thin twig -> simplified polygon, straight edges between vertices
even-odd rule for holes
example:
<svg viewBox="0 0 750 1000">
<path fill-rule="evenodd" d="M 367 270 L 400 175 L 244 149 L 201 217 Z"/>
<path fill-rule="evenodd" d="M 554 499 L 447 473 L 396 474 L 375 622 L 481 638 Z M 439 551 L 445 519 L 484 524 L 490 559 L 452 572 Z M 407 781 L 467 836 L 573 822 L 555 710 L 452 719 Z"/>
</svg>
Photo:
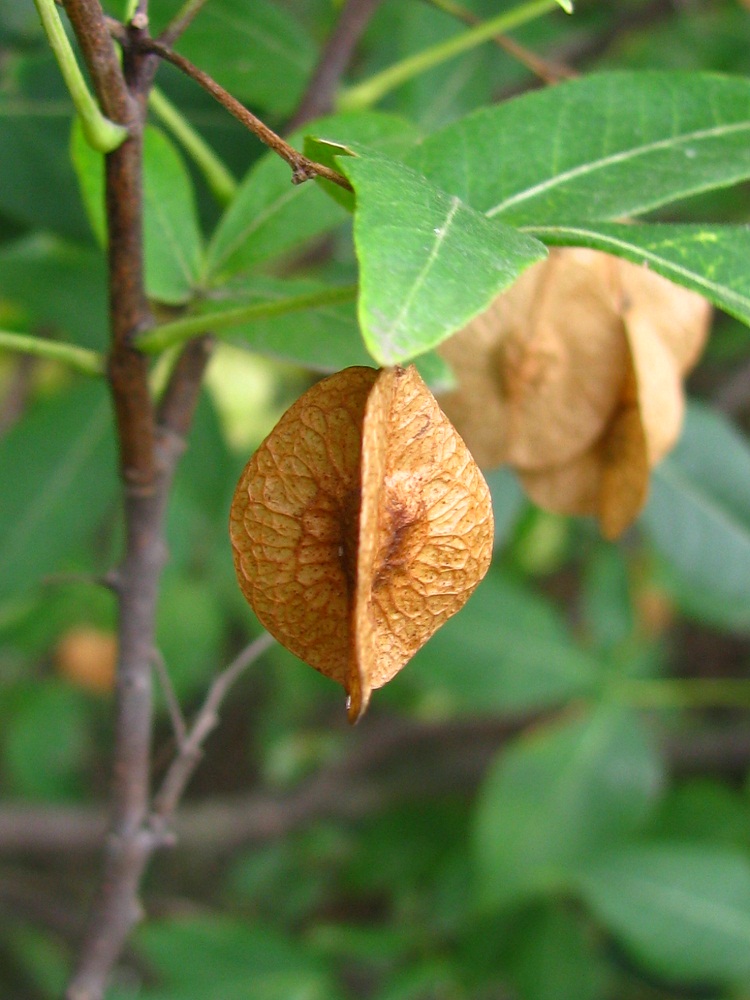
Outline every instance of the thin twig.
<svg viewBox="0 0 750 1000">
<path fill-rule="evenodd" d="M 178 748 L 182 745 L 187 735 L 187 728 L 178 698 L 163 656 L 157 648 L 153 650 L 153 663 L 165 701 L 167 709 L 174 732 Z"/>
<path fill-rule="evenodd" d="M 189 341 L 182 349 L 172 370 L 158 406 L 157 423 L 161 446 L 160 460 L 172 466 L 176 463 L 191 425 L 204 374 L 213 349 L 213 336 L 205 334 Z M 175 453 L 165 456 L 163 449 L 171 447 L 178 449 Z"/>
<path fill-rule="evenodd" d="M 167 826 L 173 815 L 186 786 L 200 759 L 204 742 L 219 720 L 218 711 L 228 692 L 243 672 L 263 654 L 275 642 L 269 634 L 263 634 L 247 646 L 214 680 L 202 706 L 185 737 L 180 741 L 177 755 L 170 766 L 155 797 L 149 825 L 159 840 L 163 840 Z"/>
<path fill-rule="evenodd" d="M 724 381 L 720 384 L 714 395 L 714 406 L 731 418 L 738 418 L 750 405 L 750 363 L 745 363 L 737 369 Z"/>
<path fill-rule="evenodd" d="M 41 584 L 47 587 L 77 585 L 100 587 L 110 590 L 116 593 L 119 588 L 119 578 L 116 570 L 111 570 L 101 575 L 70 572 L 61 572 L 50 574 L 42 578 Z"/>
<path fill-rule="evenodd" d="M 258 118 L 206 73 L 183 56 L 154 39 L 145 37 L 138 42 L 139 48 L 145 52 L 152 53 L 173 64 L 207 91 L 210 95 L 265 144 L 289 164 L 292 171 L 292 183 L 298 184 L 317 177 L 330 181 L 347 190 L 352 191 L 351 185 L 345 177 L 325 165 L 315 162 L 296 150 Z"/>
<path fill-rule="evenodd" d="M 496 44 L 502 48 L 509 54 L 547 84 L 554 84 L 567 79 L 574 79 L 579 75 L 576 70 L 561 63 L 543 59 L 527 48 L 505 34 L 495 37 Z"/>
<path fill-rule="evenodd" d="M 538 56 L 532 51 L 518 43 L 507 35 L 498 34 L 491 40 L 547 84 L 553 84 L 565 79 L 573 78 L 578 75 L 575 70 L 560 63 L 545 60 Z M 476 26 L 480 24 L 482 19 L 468 9 L 452 0 L 428 0 L 429 3 L 468 26 Z"/>
<path fill-rule="evenodd" d="M 170 46 L 179 38 L 190 25 L 205 4 L 206 0 L 186 0 L 182 7 L 160 35 L 159 40 L 162 44 Z"/>
<path fill-rule="evenodd" d="M 17 358 L 10 374 L 6 376 L 6 380 L 0 400 L 0 437 L 4 436 L 23 414 L 27 402 L 30 396 L 37 360 L 29 355 L 23 354 Z"/>
<path fill-rule="evenodd" d="M 333 107 L 335 95 L 340 79 L 350 64 L 355 48 L 381 1 L 377 0 L 347 0 L 342 9 L 335 27 L 322 50 L 316 67 L 295 113 L 288 126 L 290 131 L 323 114 L 330 112 Z"/>
</svg>

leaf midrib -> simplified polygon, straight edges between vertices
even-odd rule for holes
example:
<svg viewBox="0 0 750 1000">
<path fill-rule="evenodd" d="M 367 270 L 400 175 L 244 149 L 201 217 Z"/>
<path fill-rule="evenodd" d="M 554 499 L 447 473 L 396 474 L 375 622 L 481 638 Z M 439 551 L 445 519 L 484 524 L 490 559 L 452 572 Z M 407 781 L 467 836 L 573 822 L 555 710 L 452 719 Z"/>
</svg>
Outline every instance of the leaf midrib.
<svg viewBox="0 0 750 1000">
<path fill-rule="evenodd" d="M 695 504 L 698 510 L 727 530 L 731 537 L 733 545 L 737 544 L 750 550 L 750 525 L 745 524 L 738 515 L 724 507 L 712 497 L 703 492 L 697 484 L 676 468 L 674 461 L 667 460 L 658 470 L 657 476 L 679 491 Z"/>
<path fill-rule="evenodd" d="M 521 203 L 532 200 L 581 177 L 585 177 L 613 166 L 643 157 L 660 150 L 672 148 L 687 144 L 737 133 L 750 132 L 750 122 L 744 121 L 690 132 L 613 153 L 594 161 L 588 161 L 514 194 L 488 209 L 485 214 L 489 219 Z"/>
<path fill-rule="evenodd" d="M 745 946 L 750 945 L 750 920 L 740 908 L 718 902 L 698 893 L 691 893 L 657 878 L 635 875 L 627 878 L 634 896 L 667 914 L 678 916 L 682 921 L 686 920 L 699 930 L 715 930 Z"/>
</svg>

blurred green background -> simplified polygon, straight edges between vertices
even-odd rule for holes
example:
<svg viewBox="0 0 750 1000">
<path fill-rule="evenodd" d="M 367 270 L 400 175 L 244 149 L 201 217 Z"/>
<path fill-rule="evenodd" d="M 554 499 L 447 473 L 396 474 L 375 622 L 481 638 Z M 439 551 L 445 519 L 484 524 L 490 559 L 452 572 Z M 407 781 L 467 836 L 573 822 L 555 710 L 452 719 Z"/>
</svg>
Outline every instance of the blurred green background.
<svg viewBox="0 0 750 1000">
<path fill-rule="evenodd" d="M 750 640 L 750 349 L 746 327 L 719 314 L 707 352 L 689 382 L 691 402 L 682 441 L 654 475 L 650 502 L 638 525 L 617 545 L 603 542 L 592 524 L 543 513 L 530 505 L 507 470 L 489 475 L 497 523 L 495 563 L 473 599 L 382 692 L 357 730 L 347 728 L 341 690 L 275 646 L 252 668 L 232 694 L 179 814 L 177 847 L 154 858 L 143 895 L 148 916 L 117 967 L 112 1000 L 506 1000 L 642 1000 L 750 997 Z M 105 388 L 50 362 L 0 352 L 0 995 L 11 1000 L 50 1000 L 62 994 L 96 880 L 100 823 L 111 755 L 114 600 L 95 580 L 116 563 L 121 543 L 114 445 Z M 0 7 L 0 326 L 103 349 L 107 340 L 103 260 L 88 223 L 71 159 L 71 107 L 29 0 Z M 310 382 L 311 372 L 271 353 L 231 344 L 217 349 L 169 510 L 169 560 L 159 607 L 159 647 L 186 714 L 196 710 L 211 679 L 260 629 L 236 587 L 225 524 L 239 470 L 282 411 Z M 543 58 L 584 72 L 615 67 L 750 72 L 750 10 L 733 0 L 579 0 L 574 18 L 558 13 L 532 22 L 513 36 Z M 329 0 L 212 0 L 180 48 L 280 130 L 289 119 L 341 6 Z M 383 104 L 426 130 L 535 84 L 530 72 L 489 43 L 397 89 Z M 348 79 L 355 81 L 458 30 L 452 17 L 419 0 L 383 0 L 364 37 Z M 240 179 L 260 155 L 257 142 L 194 86 L 165 65 L 158 83 Z M 669 219 L 747 221 L 750 189 L 745 185 L 670 208 Z M 348 234 L 337 231 L 325 246 L 327 273 L 352 273 Z M 161 697 L 155 744 L 156 778 L 171 759 L 173 736 Z M 208 233 L 222 210 L 196 172 L 197 216 Z M 283 68 L 261 39 L 283 37 L 297 55 Z M 511 4 L 467 0 L 466 6 L 484 18 Z M 165 23 L 176 3 L 152 0 L 152 20 Z M 314 253 L 296 269 L 311 276 L 322 265 Z M 251 43 L 261 56 L 250 74 L 244 61 Z"/>
</svg>

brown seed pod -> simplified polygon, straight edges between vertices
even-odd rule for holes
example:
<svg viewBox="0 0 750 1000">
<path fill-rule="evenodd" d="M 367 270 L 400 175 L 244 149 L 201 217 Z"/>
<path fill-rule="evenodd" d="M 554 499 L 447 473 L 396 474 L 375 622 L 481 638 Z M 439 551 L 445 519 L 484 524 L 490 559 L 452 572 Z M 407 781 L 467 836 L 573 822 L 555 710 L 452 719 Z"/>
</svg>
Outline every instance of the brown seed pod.
<svg viewBox="0 0 750 1000">
<path fill-rule="evenodd" d="M 469 452 L 413 366 L 378 371 L 361 367 L 349 368 L 314 385 L 284 415 L 242 472 L 230 509 L 230 533 L 239 585 L 263 625 L 290 651 L 346 688 L 350 722 L 364 714 L 372 690 L 388 682 L 447 619 L 462 607 L 485 574 L 492 556 L 493 524 L 489 490 Z"/>
<path fill-rule="evenodd" d="M 553 249 L 546 260 L 529 268 L 513 286 L 439 350 L 455 370 L 459 387 L 440 401 L 484 468 L 507 462 L 515 468 L 527 493 L 539 506 L 562 513 L 595 515 L 606 538 L 616 538 L 637 516 L 647 499 L 650 472 L 674 445 L 680 433 L 684 409 L 683 379 L 699 356 L 708 335 L 711 307 L 698 294 L 677 286 L 649 270 L 596 251 L 573 248 Z"/>
<path fill-rule="evenodd" d="M 118 646 L 114 633 L 87 626 L 78 626 L 70 629 L 60 639 L 54 651 L 54 664 L 57 671 L 71 683 L 92 693 L 103 695 L 111 693 L 115 685 L 116 666 Z"/>
</svg>

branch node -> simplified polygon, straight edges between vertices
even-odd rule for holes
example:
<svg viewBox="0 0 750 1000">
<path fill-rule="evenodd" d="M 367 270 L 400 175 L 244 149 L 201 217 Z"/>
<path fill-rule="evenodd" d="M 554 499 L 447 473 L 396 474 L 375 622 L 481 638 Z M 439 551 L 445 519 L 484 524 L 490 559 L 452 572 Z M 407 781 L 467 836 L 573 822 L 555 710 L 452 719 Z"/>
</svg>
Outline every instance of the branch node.
<svg viewBox="0 0 750 1000">
<path fill-rule="evenodd" d="M 100 579 L 101 585 L 111 590 L 116 594 L 120 592 L 122 585 L 122 577 L 120 571 L 116 568 L 109 569 L 109 571 L 102 575 Z"/>
<path fill-rule="evenodd" d="M 312 169 L 310 165 L 303 161 L 298 161 L 292 165 L 292 184 L 298 185 L 312 179 L 316 176 L 316 171 Z"/>
</svg>

